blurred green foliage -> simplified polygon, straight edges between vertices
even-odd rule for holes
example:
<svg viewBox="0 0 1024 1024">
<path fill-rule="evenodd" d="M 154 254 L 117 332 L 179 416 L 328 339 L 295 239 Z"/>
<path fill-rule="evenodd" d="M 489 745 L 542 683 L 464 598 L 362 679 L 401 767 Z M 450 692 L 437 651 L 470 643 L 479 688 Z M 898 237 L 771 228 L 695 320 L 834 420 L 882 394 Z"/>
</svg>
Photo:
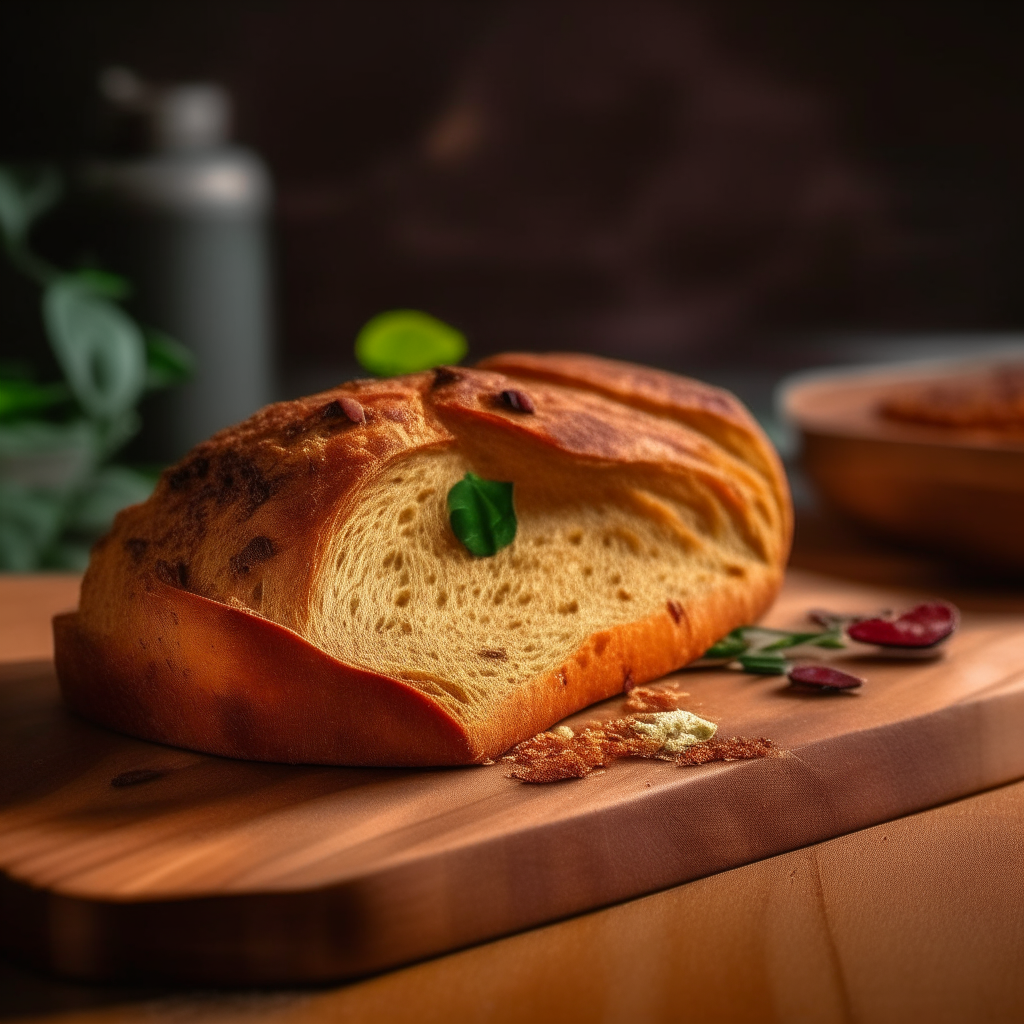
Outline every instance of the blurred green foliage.
<svg viewBox="0 0 1024 1024">
<path fill-rule="evenodd" d="M 147 391 L 171 386 L 189 378 L 193 367 L 191 353 L 173 339 L 138 325 L 120 304 L 131 295 L 127 280 L 93 267 L 67 271 L 53 265 L 32 250 L 29 241 L 33 224 L 59 200 L 62 190 L 60 175 L 50 167 L 22 168 L 0 165 L 0 242 L 9 264 L 38 287 L 42 327 L 63 379 L 37 381 L 32 366 L 0 363 L 0 570 L 84 569 L 92 543 L 108 529 L 117 511 L 150 495 L 156 475 L 113 463 L 114 456 L 139 429 L 138 402 Z"/>
</svg>

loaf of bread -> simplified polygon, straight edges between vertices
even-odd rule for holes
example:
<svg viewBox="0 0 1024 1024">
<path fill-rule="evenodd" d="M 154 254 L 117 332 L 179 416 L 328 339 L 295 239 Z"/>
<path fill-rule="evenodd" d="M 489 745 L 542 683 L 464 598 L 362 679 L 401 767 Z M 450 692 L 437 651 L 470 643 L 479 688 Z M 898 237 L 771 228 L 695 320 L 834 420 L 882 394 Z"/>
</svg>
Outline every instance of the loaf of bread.
<svg viewBox="0 0 1024 1024">
<path fill-rule="evenodd" d="M 94 552 L 82 586 L 80 610 L 55 620 L 57 669 L 65 699 L 83 717 L 135 736 L 232 757 L 298 763 L 397 766 L 457 765 L 489 760 L 576 710 L 687 664 L 735 626 L 758 619 L 779 589 L 790 542 L 792 509 L 778 457 L 750 415 L 726 392 L 674 375 L 582 355 L 505 354 L 470 368 L 444 368 L 400 378 L 357 381 L 312 397 L 274 405 L 201 444 L 163 475 L 151 499 L 123 511 Z M 467 472 L 512 484 L 518 528 L 514 541 L 491 557 L 474 557 L 452 532 L 446 494 Z"/>
</svg>

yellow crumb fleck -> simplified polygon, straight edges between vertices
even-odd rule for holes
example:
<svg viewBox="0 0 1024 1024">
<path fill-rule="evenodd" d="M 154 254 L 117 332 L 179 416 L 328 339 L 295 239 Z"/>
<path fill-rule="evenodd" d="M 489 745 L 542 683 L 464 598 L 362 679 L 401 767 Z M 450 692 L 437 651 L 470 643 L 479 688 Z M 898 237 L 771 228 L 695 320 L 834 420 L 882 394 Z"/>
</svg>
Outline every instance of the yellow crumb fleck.
<svg viewBox="0 0 1024 1024">
<path fill-rule="evenodd" d="M 693 744 L 706 741 L 712 738 L 717 730 L 717 725 L 681 708 L 669 711 L 649 713 L 635 716 L 628 719 L 631 728 L 636 732 L 659 743 L 662 750 L 670 754 L 678 754 Z"/>
</svg>

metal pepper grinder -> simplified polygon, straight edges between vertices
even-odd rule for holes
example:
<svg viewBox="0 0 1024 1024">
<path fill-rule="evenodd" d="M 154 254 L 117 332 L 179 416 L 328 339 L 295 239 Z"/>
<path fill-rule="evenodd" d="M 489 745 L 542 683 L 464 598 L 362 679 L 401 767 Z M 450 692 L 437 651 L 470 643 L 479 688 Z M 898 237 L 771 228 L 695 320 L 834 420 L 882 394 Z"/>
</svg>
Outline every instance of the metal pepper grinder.
<svg viewBox="0 0 1024 1024">
<path fill-rule="evenodd" d="M 141 322 L 162 330 L 187 346 L 195 356 L 196 370 L 190 382 L 151 397 L 145 406 L 141 456 L 160 461 L 174 460 L 215 431 L 243 419 L 272 399 L 272 285 L 269 237 L 271 181 L 263 161 L 250 150 L 230 144 L 231 101 L 223 87 L 206 83 L 153 86 L 122 67 L 103 71 L 99 84 L 106 115 L 106 153 L 83 164 L 79 182 L 91 214 L 101 260 L 130 279 L 134 288 L 133 307 Z"/>
</svg>

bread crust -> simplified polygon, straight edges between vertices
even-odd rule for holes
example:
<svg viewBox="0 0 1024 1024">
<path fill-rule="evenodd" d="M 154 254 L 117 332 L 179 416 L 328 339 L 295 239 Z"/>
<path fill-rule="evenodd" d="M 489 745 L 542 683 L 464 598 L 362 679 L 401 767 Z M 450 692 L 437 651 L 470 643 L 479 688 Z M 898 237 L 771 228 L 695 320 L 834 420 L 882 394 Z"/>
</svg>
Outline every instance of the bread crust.
<svg viewBox="0 0 1024 1024">
<path fill-rule="evenodd" d="M 479 368 L 454 368 L 383 381 L 357 381 L 315 396 L 273 406 L 202 444 L 163 475 L 152 499 L 119 514 L 109 535 L 97 546 L 84 580 L 80 610 L 55 621 L 57 669 L 66 701 L 83 716 L 132 735 L 218 754 L 257 760 L 354 765 L 452 765 L 484 761 L 589 704 L 687 664 L 732 627 L 758 619 L 778 593 L 793 525 L 784 475 L 774 451 L 745 409 L 729 394 L 684 378 L 589 356 L 512 354 L 487 359 Z M 399 457 L 434 447 L 471 445 L 489 437 L 510 439 L 593 465 L 647 467 L 653 472 L 699 477 L 738 524 L 759 561 L 747 574 L 690 603 L 668 602 L 663 612 L 591 635 L 562 665 L 496 699 L 479 720 L 459 721 L 438 702 L 406 681 L 340 662 L 299 633 L 333 530 L 351 514 L 363 486 Z M 501 392 L 525 386 L 536 404 L 535 415 L 522 415 L 500 400 Z M 255 614 L 246 603 L 270 581 L 273 599 Z"/>
</svg>

